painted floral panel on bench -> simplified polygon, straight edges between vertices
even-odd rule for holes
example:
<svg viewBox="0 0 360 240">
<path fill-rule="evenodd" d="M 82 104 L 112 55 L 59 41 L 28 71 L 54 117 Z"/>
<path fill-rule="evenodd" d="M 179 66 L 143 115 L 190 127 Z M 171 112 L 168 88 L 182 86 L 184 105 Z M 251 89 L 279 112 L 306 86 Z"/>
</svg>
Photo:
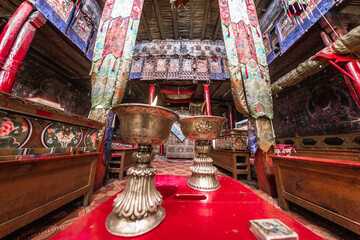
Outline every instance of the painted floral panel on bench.
<svg viewBox="0 0 360 240">
<path fill-rule="evenodd" d="M 0 113 L 1 126 L 0 127 L 0 148 L 19 148 L 26 144 L 27 140 L 28 141 L 32 131 L 32 127 L 31 123 L 27 119 L 18 117 L 11 115 L 5 115 Z"/>
<path fill-rule="evenodd" d="M 44 130 L 42 134 L 42 142 L 44 146 L 49 148 L 54 147 L 63 147 L 61 148 L 70 147 L 76 147 L 79 145 L 82 138 L 83 133 L 81 129 L 81 128 L 74 126 L 58 123 L 54 123 L 56 124 L 51 124 L 47 126 Z"/>
</svg>

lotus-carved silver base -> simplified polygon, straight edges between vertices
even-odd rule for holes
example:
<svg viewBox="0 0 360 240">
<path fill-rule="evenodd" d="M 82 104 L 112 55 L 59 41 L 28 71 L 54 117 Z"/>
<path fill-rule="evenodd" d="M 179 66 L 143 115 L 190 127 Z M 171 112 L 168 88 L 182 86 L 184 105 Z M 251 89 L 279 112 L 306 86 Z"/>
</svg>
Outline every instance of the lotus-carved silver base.
<svg viewBox="0 0 360 240">
<path fill-rule="evenodd" d="M 210 151 L 210 147 L 207 143 L 207 141 L 197 141 L 196 152 L 198 153 L 198 157 L 194 158 L 193 166 L 190 167 L 192 174 L 188 182 L 188 186 L 196 190 L 205 191 L 214 191 L 219 189 L 220 185 L 215 176 L 217 169 L 213 164 L 213 159 L 207 156 Z"/>
<path fill-rule="evenodd" d="M 213 164 L 213 160 L 208 155 L 210 151 L 210 147 L 208 141 L 212 140 L 219 136 L 222 129 L 222 125 L 226 120 L 226 118 L 214 116 L 195 116 L 193 117 L 183 118 L 179 120 L 182 132 L 187 137 L 192 140 L 196 140 L 196 145 L 195 149 L 198 155 L 194 160 L 193 166 L 190 167 L 192 174 L 188 182 L 188 186 L 196 190 L 203 191 L 214 191 L 219 189 L 220 185 L 215 176 L 217 169 Z"/>
<path fill-rule="evenodd" d="M 127 170 L 127 180 L 124 191 L 119 194 L 115 199 L 113 205 L 113 210 L 107 218 L 105 223 L 108 231 L 115 235 L 126 237 L 134 237 L 148 232 L 158 226 L 163 220 L 165 216 L 165 209 L 161 206 L 163 198 L 159 191 L 156 190 L 155 183 L 155 176 L 157 172 L 150 164 L 154 157 L 152 150 L 152 145 L 156 145 L 163 144 L 169 136 L 172 124 L 179 118 L 177 114 L 172 111 L 162 107 L 152 106 L 144 104 L 120 104 L 113 106 L 113 110 L 120 119 L 120 128 L 122 138 L 127 142 L 133 144 L 138 144 L 138 150 L 133 154 L 133 158 L 135 165 Z"/>
<path fill-rule="evenodd" d="M 163 197 L 155 188 L 155 181 L 156 169 L 149 164 L 153 158 L 152 147 L 150 146 L 139 146 L 138 151 L 133 154 L 133 159 L 137 164 L 127 170 L 127 180 L 124 191 L 119 194 L 115 199 L 113 205 L 113 210 L 106 220 L 106 227 L 109 232 L 115 235 L 129 237 L 137 236 L 145 233 L 153 229 L 161 223 L 165 216 L 165 212 L 161 205 Z"/>
<path fill-rule="evenodd" d="M 109 232 L 115 235 L 126 237 L 132 237 L 136 236 L 141 235 L 150 231 L 158 226 L 162 222 L 165 217 L 165 210 L 161 205 L 155 213 L 150 215 L 145 218 L 138 220 L 131 220 L 124 218 L 119 218 L 116 214 L 112 212 L 106 219 L 106 227 Z"/>
</svg>

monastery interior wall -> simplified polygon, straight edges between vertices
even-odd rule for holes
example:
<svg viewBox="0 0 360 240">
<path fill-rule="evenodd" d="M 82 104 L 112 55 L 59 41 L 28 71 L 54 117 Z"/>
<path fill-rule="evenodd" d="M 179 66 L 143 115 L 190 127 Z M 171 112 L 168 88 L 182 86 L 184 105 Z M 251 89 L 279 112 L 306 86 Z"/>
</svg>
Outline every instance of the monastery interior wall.
<svg viewBox="0 0 360 240">
<path fill-rule="evenodd" d="M 355 133 L 360 132 L 360 111 L 353 100 L 342 75 L 335 69 L 331 67 L 327 67 L 326 69 L 311 77 L 303 81 L 296 86 L 285 89 L 274 97 L 274 119 L 273 123 L 275 132 L 277 138 L 295 137 L 296 135 L 301 136 L 328 135 Z"/>
<path fill-rule="evenodd" d="M 90 96 L 90 91 L 84 86 L 76 85 L 53 71 L 42 64 L 41 64 L 25 59 L 16 77 L 11 93 L 21 97 L 40 97 L 52 101 L 60 103 L 61 105 L 66 111 L 87 117 L 91 105 Z"/>
</svg>

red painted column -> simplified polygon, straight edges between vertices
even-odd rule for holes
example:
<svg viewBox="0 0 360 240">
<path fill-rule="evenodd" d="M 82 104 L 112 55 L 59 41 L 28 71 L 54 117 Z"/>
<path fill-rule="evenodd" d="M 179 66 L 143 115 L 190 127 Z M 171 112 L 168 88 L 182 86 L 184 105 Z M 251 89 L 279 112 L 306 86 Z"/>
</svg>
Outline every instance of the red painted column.
<svg viewBox="0 0 360 240">
<path fill-rule="evenodd" d="M 46 19 L 40 12 L 36 11 L 37 12 L 32 13 L 26 22 L 25 22 L 16 38 L 16 39 L 11 49 L 0 73 L 0 91 L 10 93 L 18 70 L 20 67 L 31 44 L 37 29 L 41 27 L 46 21 Z"/>
<path fill-rule="evenodd" d="M 273 171 L 273 167 L 272 160 L 269 156 L 274 154 L 274 149 L 275 148 L 271 147 L 267 154 L 259 148 L 256 152 L 255 155 L 255 164 L 259 189 L 263 191 L 269 195 L 273 197 L 277 197 L 277 192 L 276 187 L 275 176 Z"/>
<path fill-rule="evenodd" d="M 7 23 L 0 36 L 0 68 L 4 63 L 9 52 L 23 24 L 33 10 L 33 6 L 29 3 L 25 1 L 19 7 L 10 19 L 8 23 Z"/>
<path fill-rule="evenodd" d="M 358 97 L 360 97 L 360 65 L 359 61 L 351 61 L 353 62 L 348 62 L 345 66 L 346 69 L 349 74 L 352 75 L 352 83 L 353 87 L 355 90 Z M 360 109 L 360 106 L 359 107 Z"/>
<path fill-rule="evenodd" d="M 233 129 L 234 125 L 233 116 L 232 106 L 229 106 L 229 121 L 230 129 Z"/>
<path fill-rule="evenodd" d="M 154 100 L 155 90 L 155 86 L 154 85 L 150 85 L 149 96 L 149 104 L 151 104 Z"/>
<path fill-rule="evenodd" d="M 209 87 L 210 86 L 206 85 L 204 87 L 204 96 L 206 103 L 206 115 L 212 115 L 211 112 L 211 105 L 210 96 Z"/>
</svg>

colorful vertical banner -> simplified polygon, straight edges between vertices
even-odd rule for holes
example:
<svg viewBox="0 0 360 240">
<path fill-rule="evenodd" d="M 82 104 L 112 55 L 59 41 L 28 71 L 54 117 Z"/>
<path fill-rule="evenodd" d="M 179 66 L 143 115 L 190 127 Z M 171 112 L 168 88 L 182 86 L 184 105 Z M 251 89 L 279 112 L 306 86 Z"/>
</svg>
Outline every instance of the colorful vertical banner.
<svg viewBox="0 0 360 240">
<path fill-rule="evenodd" d="M 105 4 L 98 30 L 96 40 L 94 47 L 93 63 L 91 72 L 92 90 L 91 96 L 92 108 L 88 118 L 102 122 L 107 122 L 110 107 L 114 104 L 120 103 L 123 97 L 127 81 L 129 74 L 136 37 L 143 5 L 143 0 L 107 0 Z"/>
<path fill-rule="evenodd" d="M 228 61 L 231 85 L 235 105 L 237 110 L 246 116 L 255 119 L 256 122 L 261 122 L 261 126 L 271 126 L 270 118 L 273 119 L 273 106 L 270 88 L 270 82 L 266 59 L 266 56 L 255 7 L 253 0 L 244 1 L 240 0 L 219 0 L 220 13 L 224 40 Z M 260 148 L 267 152 L 271 145 L 275 144 L 272 129 L 268 127 L 263 127 L 262 130 L 267 131 L 257 135 L 257 140 Z M 265 125 L 264 121 L 269 123 Z M 271 139 L 267 137 L 272 135 Z M 260 124 L 255 125 L 260 127 Z"/>
</svg>

